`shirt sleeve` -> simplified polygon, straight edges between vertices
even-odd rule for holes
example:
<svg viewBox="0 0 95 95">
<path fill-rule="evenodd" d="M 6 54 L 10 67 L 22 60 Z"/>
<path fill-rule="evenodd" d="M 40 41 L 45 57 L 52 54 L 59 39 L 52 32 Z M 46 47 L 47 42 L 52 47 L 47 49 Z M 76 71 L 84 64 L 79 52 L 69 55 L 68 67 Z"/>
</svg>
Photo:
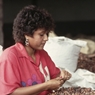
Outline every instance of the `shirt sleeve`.
<svg viewBox="0 0 95 95">
<path fill-rule="evenodd" d="M 0 94 L 2 95 L 6 95 L 11 93 L 17 88 L 20 86 L 19 79 L 19 73 L 18 68 L 16 62 L 17 64 L 17 57 L 15 55 L 15 53 L 14 55 L 11 51 L 10 54 L 6 55 L 3 56 L 2 54 L 2 57 L 0 59 Z"/>
<path fill-rule="evenodd" d="M 51 58 L 48 54 L 47 51 L 45 55 L 46 56 L 44 56 L 46 60 L 47 65 L 49 70 L 51 79 L 55 78 L 59 75 L 57 74 L 60 74 L 60 69 L 57 67 L 56 66 L 54 62 L 53 62 Z"/>
</svg>

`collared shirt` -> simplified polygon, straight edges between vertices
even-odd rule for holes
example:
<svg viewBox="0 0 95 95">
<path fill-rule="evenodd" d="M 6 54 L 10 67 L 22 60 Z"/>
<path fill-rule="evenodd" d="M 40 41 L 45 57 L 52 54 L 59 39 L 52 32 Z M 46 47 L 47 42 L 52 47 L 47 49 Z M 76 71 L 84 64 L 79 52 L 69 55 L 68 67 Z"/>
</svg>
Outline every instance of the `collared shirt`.
<svg viewBox="0 0 95 95">
<path fill-rule="evenodd" d="M 42 50 L 35 51 L 37 52 L 35 54 L 36 60 L 35 64 L 34 61 L 32 59 L 27 53 L 23 45 L 19 43 L 16 43 L 16 44 L 6 49 L 5 49 L 0 58 L 0 95 L 5 95 L 13 92 L 16 88 L 30 86 L 37 84 L 43 83 L 44 82 L 50 79 L 54 78 L 58 75 L 60 71 L 55 65 L 51 59 L 46 51 Z M 43 91 L 43 92 L 38 95 L 45 95 L 49 92 L 47 91 Z"/>
</svg>

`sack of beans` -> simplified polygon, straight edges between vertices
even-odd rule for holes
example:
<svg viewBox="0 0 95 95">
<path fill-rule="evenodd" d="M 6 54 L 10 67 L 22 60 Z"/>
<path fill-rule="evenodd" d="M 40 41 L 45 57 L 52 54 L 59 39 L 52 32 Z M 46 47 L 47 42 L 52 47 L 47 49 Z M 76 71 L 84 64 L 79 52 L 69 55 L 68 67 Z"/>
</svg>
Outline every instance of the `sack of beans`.
<svg viewBox="0 0 95 95">
<path fill-rule="evenodd" d="M 88 70 L 94 73 L 95 73 L 95 54 L 88 54 L 80 53 L 79 56 L 78 61 L 77 70 L 79 68 Z"/>
</svg>

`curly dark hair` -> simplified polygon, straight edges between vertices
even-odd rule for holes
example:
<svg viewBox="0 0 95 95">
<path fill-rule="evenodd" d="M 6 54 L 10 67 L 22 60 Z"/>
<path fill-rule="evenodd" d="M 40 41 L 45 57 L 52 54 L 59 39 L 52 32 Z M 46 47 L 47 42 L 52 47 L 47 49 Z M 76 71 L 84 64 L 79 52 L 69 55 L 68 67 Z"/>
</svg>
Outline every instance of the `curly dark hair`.
<svg viewBox="0 0 95 95">
<path fill-rule="evenodd" d="M 50 14 L 44 9 L 42 9 L 33 5 L 30 5 L 25 7 L 16 15 L 18 16 L 14 19 L 13 28 L 13 37 L 15 41 L 15 42 L 19 42 L 23 44 L 24 46 L 25 44 L 25 37 L 24 35 L 32 36 L 34 32 L 38 29 L 44 29 L 49 32 L 52 30 L 54 30 L 55 24 L 54 26 L 54 22 Z"/>
</svg>

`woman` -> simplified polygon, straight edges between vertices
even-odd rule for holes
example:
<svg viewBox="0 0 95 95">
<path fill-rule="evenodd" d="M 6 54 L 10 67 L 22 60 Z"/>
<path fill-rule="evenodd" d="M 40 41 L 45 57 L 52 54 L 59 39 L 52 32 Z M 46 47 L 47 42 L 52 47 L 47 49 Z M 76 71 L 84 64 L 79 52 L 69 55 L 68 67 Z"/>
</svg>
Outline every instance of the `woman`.
<svg viewBox="0 0 95 95">
<path fill-rule="evenodd" d="M 14 21 L 13 28 L 13 36 L 15 41 L 15 45 L 11 46 L 4 50 L 4 51 L 1 56 L 0 61 L 0 94 L 3 95 L 46 95 L 52 91 L 58 89 L 65 81 L 71 77 L 71 74 L 68 72 L 64 70 L 59 70 L 55 65 L 49 56 L 47 52 L 43 50 L 43 48 L 45 44 L 48 39 L 48 33 L 52 30 L 54 29 L 54 25 L 53 20 L 50 14 L 45 10 L 32 5 L 30 5 L 25 7 L 18 13 L 18 14 Z"/>
</svg>

